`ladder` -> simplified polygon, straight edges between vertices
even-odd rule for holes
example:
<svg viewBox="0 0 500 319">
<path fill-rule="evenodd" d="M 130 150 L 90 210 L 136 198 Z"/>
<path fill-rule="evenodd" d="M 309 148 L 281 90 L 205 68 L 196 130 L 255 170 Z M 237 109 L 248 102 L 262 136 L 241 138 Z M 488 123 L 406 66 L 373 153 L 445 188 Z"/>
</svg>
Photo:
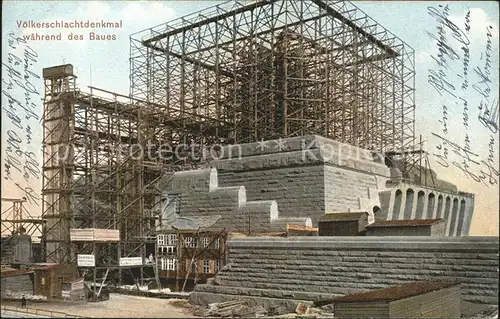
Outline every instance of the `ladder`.
<svg viewBox="0 0 500 319">
<path fill-rule="evenodd" d="M 162 287 L 161 284 L 157 267 L 157 260 L 155 260 L 155 262 L 153 264 L 153 269 L 155 276 L 157 286 L 159 291 L 161 291 Z"/>
</svg>

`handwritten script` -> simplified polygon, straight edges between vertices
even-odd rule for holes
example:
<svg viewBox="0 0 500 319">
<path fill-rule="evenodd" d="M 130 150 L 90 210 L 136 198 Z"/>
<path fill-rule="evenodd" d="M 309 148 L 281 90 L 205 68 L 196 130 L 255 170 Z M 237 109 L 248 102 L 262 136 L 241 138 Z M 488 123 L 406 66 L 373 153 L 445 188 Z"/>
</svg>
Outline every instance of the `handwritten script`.
<svg viewBox="0 0 500 319">
<path fill-rule="evenodd" d="M 3 130 L 2 134 L 6 140 L 5 144 L 3 168 L 3 176 L 6 187 L 18 189 L 23 197 L 31 204 L 39 206 L 40 199 L 32 184 L 40 180 L 40 164 L 34 149 L 39 150 L 39 145 L 33 145 L 33 131 L 40 121 L 40 116 L 37 112 L 37 104 L 41 96 L 35 85 L 41 78 L 33 70 L 38 60 L 38 54 L 28 45 L 24 39 L 10 32 L 6 40 L 8 50 L 7 57 L 2 63 L 3 67 L 2 78 L 3 85 L 2 94 L 2 110 L 9 123 Z"/>
<path fill-rule="evenodd" d="M 491 95 L 498 89 L 492 87 L 492 26 L 488 25 L 482 30 L 473 30 L 470 11 L 468 11 L 459 23 L 450 18 L 451 14 L 449 5 L 440 5 L 436 7 L 428 7 L 428 14 L 436 20 L 436 30 L 427 33 L 436 43 L 436 51 L 431 55 L 435 66 L 428 70 L 428 83 L 437 93 L 441 101 L 442 115 L 438 121 L 441 127 L 441 131 L 432 133 L 437 143 L 433 153 L 438 164 L 444 167 L 455 167 L 462 171 L 466 177 L 488 186 L 498 184 L 497 154 L 498 146 L 495 137 L 498 133 L 499 114 L 498 109 L 498 100 Z M 477 45 L 473 45 L 473 31 L 481 36 Z M 460 128 L 457 132 L 451 134 L 451 128 L 455 129 Z M 487 149 L 483 150 L 486 143 Z"/>
</svg>

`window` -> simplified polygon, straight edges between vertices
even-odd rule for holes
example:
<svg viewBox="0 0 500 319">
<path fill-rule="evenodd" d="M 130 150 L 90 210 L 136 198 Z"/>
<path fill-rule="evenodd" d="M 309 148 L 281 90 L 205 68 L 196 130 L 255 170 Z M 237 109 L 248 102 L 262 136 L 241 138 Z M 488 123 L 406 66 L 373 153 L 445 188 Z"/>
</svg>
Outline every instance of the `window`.
<svg viewBox="0 0 500 319">
<path fill-rule="evenodd" d="M 165 246 L 166 253 L 169 254 L 173 254 L 174 252 L 175 247 L 173 246 L 167 246 L 166 248 Z"/>
<path fill-rule="evenodd" d="M 215 272 L 218 272 L 222 267 L 222 262 L 219 260 L 218 259 L 215 263 L 214 268 L 215 268 Z"/>
<path fill-rule="evenodd" d="M 208 237 L 203 237 L 202 240 L 202 244 L 204 248 L 209 246 L 210 242 L 210 238 Z"/>
<path fill-rule="evenodd" d="M 164 246 L 165 244 L 165 235 L 157 235 L 157 245 L 160 246 Z"/>
<path fill-rule="evenodd" d="M 158 252 L 161 254 L 173 254 L 175 250 L 175 247 L 171 246 L 165 246 L 161 247 L 158 247 Z"/>
<path fill-rule="evenodd" d="M 210 270 L 210 260 L 204 260 L 203 263 L 203 273 L 207 274 L 211 273 Z"/>
<path fill-rule="evenodd" d="M 174 246 L 177 245 L 177 235 L 175 234 L 171 234 L 167 235 L 167 237 L 166 244 L 170 246 Z"/>
<path fill-rule="evenodd" d="M 217 238 L 215 242 L 215 248 L 218 249 L 220 248 L 220 238 Z"/>
<path fill-rule="evenodd" d="M 177 264 L 177 259 L 171 258 L 161 258 L 161 269 L 164 270 L 176 270 Z"/>
<path fill-rule="evenodd" d="M 175 234 L 169 234 L 165 235 L 157 235 L 157 245 L 160 246 L 176 246 L 177 244 L 177 235 Z"/>
<path fill-rule="evenodd" d="M 184 240 L 185 247 L 190 248 L 195 248 L 196 246 L 196 245 L 195 241 L 193 237 L 186 237 Z"/>
<path fill-rule="evenodd" d="M 175 270 L 176 268 L 177 260 L 175 259 L 167 259 L 167 270 Z"/>
</svg>

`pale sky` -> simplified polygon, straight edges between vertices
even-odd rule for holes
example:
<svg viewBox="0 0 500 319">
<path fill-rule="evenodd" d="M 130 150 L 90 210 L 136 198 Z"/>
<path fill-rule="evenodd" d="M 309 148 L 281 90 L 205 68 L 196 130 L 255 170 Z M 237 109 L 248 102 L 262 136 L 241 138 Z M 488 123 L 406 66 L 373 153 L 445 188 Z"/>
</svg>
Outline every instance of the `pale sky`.
<svg viewBox="0 0 500 319">
<path fill-rule="evenodd" d="M 477 159 L 488 161 L 490 136 L 493 136 L 493 167 L 498 171 L 498 133 L 490 134 L 477 120 L 481 98 L 480 90 L 484 93 L 485 84 L 489 85 L 491 91 L 486 99 L 488 105 L 495 105 L 498 100 L 499 82 L 498 40 L 499 8 L 497 1 L 424 2 L 385 2 L 355 1 L 357 6 L 376 21 L 415 49 L 416 68 L 416 135 L 422 134 L 427 152 L 434 153 L 439 141 L 432 133 L 441 133 L 442 104 L 448 104 L 448 140 L 463 146 L 466 133 L 470 136 L 470 150 L 478 155 Z M 40 76 L 42 68 L 65 63 L 73 64 L 79 87 L 83 89 L 90 85 L 127 95 L 129 91 L 129 36 L 136 32 L 220 3 L 215 1 L 66 1 L 4 1 L 2 13 L 2 63 L 9 63 L 9 53 L 14 53 L 23 57 L 22 44 L 15 50 L 8 46 L 9 32 L 16 37 L 38 32 L 42 34 L 62 33 L 62 41 L 28 41 L 28 45 L 39 55 L 28 69 Z M 440 96 L 428 81 L 430 70 L 438 71 L 439 67 L 434 57 L 438 57 L 438 44 L 428 33 L 438 36 L 438 22 L 436 16 L 430 16 L 428 6 L 440 9 L 448 4 L 450 21 L 455 23 L 470 41 L 470 58 L 468 74 L 469 87 L 461 92 L 468 102 L 469 128 L 466 132 L 463 124 L 463 105 L 455 105 L 454 100 L 445 94 Z M 486 186 L 473 180 L 451 164 L 459 159 L 450 149 L 449 159 L 450 167 L 444 169 L 431 156 L 431 167 L 437 171 L 439 178 L 453 182 L 463 191 L 474 193 L 476 202 L 471 229 L 471 235 L 499 235 L 499 184 Z M 40 193 L 41 181 L 29 176 L 24 180 L 19 173 L 13 173 L 10 180 L 5 179 L 5 162 L 7 134 L 9 129 L 15 129 L 12 119 L 13 114 L 8 114 L 9 101 L 4 91 L 8 74 L 6 68 L 2 68 L 3 89 L 2 104 L 2 197 L 17 197 L 22 196 L 15 184 L 25 187 L 29 184 L 36 192 Z M 116 41 L 91 41 L 87 38 L 90 30 L 46 29 L 23 28 L 23 21 L 45 22 L 74 20 L 123 21 L 123 29 L 101 29 L 99 33 L 116 35 Z M 453 62 L 449 57 L 446 77 L 454 87 L 460 87 L 464 53 L 452 35 L 450 29 L 446 29 L 448 44 L 453 47 L 459 58 Z M 23 130 L 29 124 L 33 132 L 31 146 L 24 145 L 21 149 L 35 152 L 41 170 L 41 125 L 33 117 L 23 122 Z M 40 95 L 34 94 L 32 100 L 35 114 L 42 115 L 43 81 L 30 74 L 30 80 Z M 477 67 L 484 74 L 488 30 L 491 30 L 491 49 L 489 82 L 485 83 L 475 71 Z M 86 38 L 82 41 L 71 41 L 67 39 L 69 32 L 82 33 Z M 41 208 L 34 205 L 27 205 L 33 215 L 41 215 Z M 24 96 L 19 87 L 10 91 L 24 102 Z M 466 13 L 470 11 L 469 20 L 470 30 L 465 30 Z"/>
</svg>

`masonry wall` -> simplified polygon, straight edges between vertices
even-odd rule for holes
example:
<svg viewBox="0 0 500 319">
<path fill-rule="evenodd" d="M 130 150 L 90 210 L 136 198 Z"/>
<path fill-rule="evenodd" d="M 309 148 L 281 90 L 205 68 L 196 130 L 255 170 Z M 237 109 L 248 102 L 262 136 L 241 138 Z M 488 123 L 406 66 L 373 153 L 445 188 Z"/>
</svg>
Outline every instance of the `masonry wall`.
<svg viewBox="0 0 500 319">
<path fill-rule="evenodd" d="M 372 290 L 410 281 L 427 280 L 457 280 L 462 282 L 462 296 L 464 300 L 472 302 L 496 304 L 498 297 L 498 260 L 499 238 L 493 237 L 343 237 L 253 238 L 236 238 L 229 241 L 229 264 L 215 277 L 213 284 L 199 285 L 191 296 L 192 301 L 196 303 L 206 303 L 234 299 L 254 299 L 259 301 L 265 306 L 280 304 L 293 309 L 293 301 L 302 300 L 315 300 L 353 293 Z"/>
<path fill-rule="evenodd" d="M 275 200 L 280 208 L 281 216 L 292 217 L 312 217 L 314 225 L 317 221 L 317 217 L 323 215 L 325 211 L 323 169 L 323 165 L 308 165 L 306 166 L 284 167 L 269 167 L 256 170 L 226 171 L 218 168 L 219 172 L 220 184 L 223 186 L 229 186 L 244 185 L 247 191 L 248 200 L 256 201 L 263 200 Z M 261 160 L 266 161 L 266 157 Z"/>
<path fill-rule="evenodd" d="M 368 199 L 370 197 L 369 188 L 377 189 L 377 185 L 376 176 L 365 172 L 361 172 L 328 165 L 324 166 L 325 186 L 325 208 L 326 212 L 339 212 L 360 209 L 360 204 L 359 199 L 364 198 Z"/>
<path fill-rule="evenodd" d="M 218 179 L 218 173 L 216 169 L 207 168 L 197 170 L 176 172 L 165 176 L 160 185 L 164 195 L 175 194 L 179 199 L 180 208 L 179 215 L 185 217 L 207 217 L 220 216 L 219 220 L 211 227 L 206 230 L 219 231 L 223 229 L 235 232 L 247 232 L 286 231 L 287 224 L 294 224 L 304 226 L 311 226 L 311 219 L 304 217 L 288 217 L 280 215 L 279 207 L 274 200 L 248 200 L 245 186 L 219 186 Z"/>
<path fill-rule="evenodd" d="M 24 274 L 17 275 L 4 277 L 1 278 L 1 293 L 2 297 L 15 296 L 20 297 L 24 294 L 29 295 L 33 295 L 34 290 L 32 278 L 33 274 L 28 273 Z"/>
<path fill-rule="evenodd" d="M 27 235 L 14 235 L 11 244 L 13 248 L 14 256 L 14 262 L 26 265 L 31 263 L 32 257 L 31 236 Z"/>
<path fill-rule="evenodd" d="M 217 168 L 220 186 L 228 186 L 245 185 L 248 200 L 275 200 L 279 207 L 281 217 L 310 217 L 314 226 L 325 213 L 353 211 L 367 211 L 371 214 L 375 206 L 380 206 L 378 191 L 385 188 L 385 183 L 389 176 L 389 170 L 380 159 L 369 151 L 318 136 L 307 136 L 229 146 L 224 148 L 219 159 L 210 162 L 210 166 Z"/>
<path fill-rule="evenodd" d="M 445 236 L 445 228 L 446 224 L 444 222 L 440 222 L 431 226 L 431 236 Z"/>
<path fill-rule="evenodd" d="M 180 211 L 183 216 L 207 216 L 220 215 L 222 219 L 219 224 L 232 231 L 247 231 L 249 226 L 256 231 L 282 230 L 286 223 L 305 223 L 304 219 L 309 218 L 314 226 L 325 213 L 364 211 L 368 213 L 368 223 L 378 220 L 441 218 L 445 220 L 445 236 L 464 236 L 468 234 L 474 206 L 473 195 L 464 193 L 449 194 L 413 185 L 401 184 L 395 185 L 388 183 L 391 174 L 380 154 L 314 135 L 306 136 L 226 146 L 222 148 L 220 154 L 208 162 L 205 170 L 178 172 L 174 174 L 160 186 L 164 191 L 181 195 Z M 216 169 L 216 180 L 211 180 L 210 169 Z M 265 222 L 254 226 L 249 220 Z M 274 217 L 277 213 L 280 218 L 279 224 Z M 268 220 L 275 220 L 270 225 Z"/>
</svg>

